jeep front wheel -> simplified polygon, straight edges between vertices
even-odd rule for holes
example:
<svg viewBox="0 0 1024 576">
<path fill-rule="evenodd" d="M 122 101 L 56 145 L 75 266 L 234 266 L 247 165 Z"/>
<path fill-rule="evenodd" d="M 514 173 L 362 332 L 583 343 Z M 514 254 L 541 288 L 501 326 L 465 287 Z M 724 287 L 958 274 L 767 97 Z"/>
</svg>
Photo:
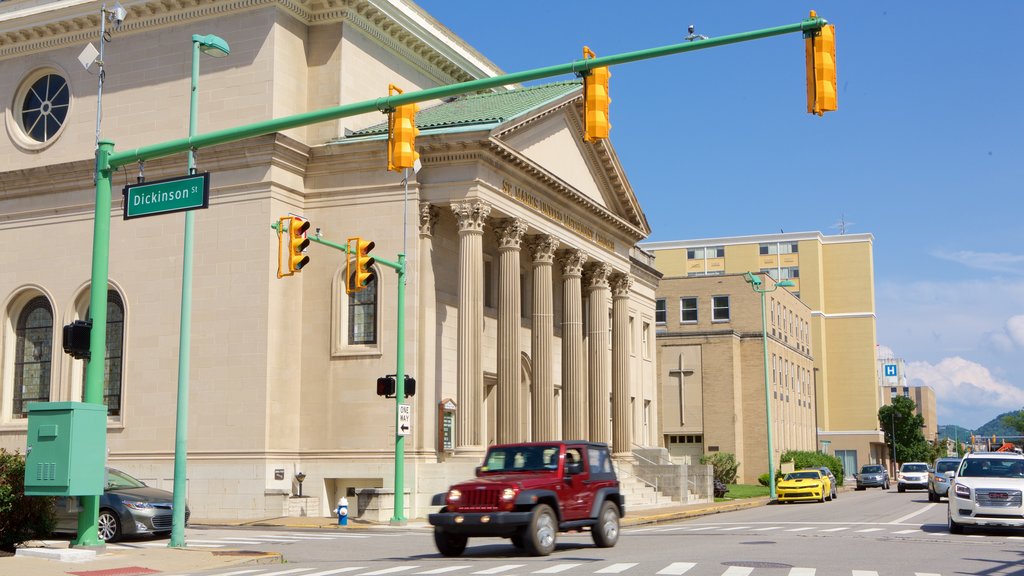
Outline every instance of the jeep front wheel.
<svg viewBox="0 0 1024 576">
<path fill-rule="evenodd" d="M 434 538 L 437 549 L 443 556 L 452 557 L 461 555 L 465 549 L 468 541 L 468 537 L 463 535 L 449 533 L 440 527 L 435 527 L 434 534 Z"/>
<path fill-rule="evenodd" d="M 609 501 L 605 501 L 602 505 L 599 512 L 597 522 L 592 529 L 592 537 L 596 546 L 600 548 L 609 548 L 616 545 L 619 533 L 619 515 L 617 506 Z"/>
<path fill-rule="evenodd" d="M 531 520 L 524 538 L 527 551 L 534 556 L 548 556 L 555 548 L 558 529 L 557 519 L 551 507 L 545 504 L 539 504 L 534 508 Z"/>
</svg>

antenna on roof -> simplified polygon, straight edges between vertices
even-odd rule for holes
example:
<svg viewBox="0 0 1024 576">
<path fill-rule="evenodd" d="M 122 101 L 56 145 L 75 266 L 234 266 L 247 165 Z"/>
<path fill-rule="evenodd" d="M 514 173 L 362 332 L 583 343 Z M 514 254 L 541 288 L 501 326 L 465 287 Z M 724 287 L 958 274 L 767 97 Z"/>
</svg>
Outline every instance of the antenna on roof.
<svg viewBox="0 0 1024 576">
<path fill-rule="evenodd" d="M 833 225 L 832 228 L 839 228 L 839 235 L 846 235 L 848 228 L 855 224 L 854 222 L 849 222 L 845 220 L 845 214 L 843 213 L 840 218 L 840 220 Z"/>
</svg>

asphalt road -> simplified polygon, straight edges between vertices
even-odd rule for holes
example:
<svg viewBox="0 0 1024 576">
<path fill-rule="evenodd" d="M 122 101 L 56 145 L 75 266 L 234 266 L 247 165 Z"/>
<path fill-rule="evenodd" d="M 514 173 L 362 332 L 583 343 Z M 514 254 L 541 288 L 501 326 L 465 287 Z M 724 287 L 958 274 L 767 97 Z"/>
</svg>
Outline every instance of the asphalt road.
<svg viewBox="0 0 1024 576">
<path fill-rule="evenodd" d="M 232 570 L 197 572 L 205 576 L 293 576 L 453 574 L 493 574 L 504 576 L 527 574 L 591 574 L 720 576 L 775 575 L 800 576 L 951 575 L 1024 576 L 1024 531 L 980 531 L 954 536 L 946 531 L 946 502 L 929 503 L 925 491 L 898 494 L 894 488 L 889 491 L 844 492 L 833 502 L 774 505 L 671 523 L 624 528 L 616 548 L 595 549 L 588 534 L 560 535 L 557 549 L 551 556 L 539 558 L 527 556 L 502 539 L 472 539 L 462 558 L 444 558 L 437 553 L 429 530 L 384 528 L 349 532 L 272 529 L 188 529 L 188 545 L 281 551 L 287 561 L 285 565 L 240 567 Z M 163 545 L 162 541 L 141 541 L 125 545 Z"/>
</svg>

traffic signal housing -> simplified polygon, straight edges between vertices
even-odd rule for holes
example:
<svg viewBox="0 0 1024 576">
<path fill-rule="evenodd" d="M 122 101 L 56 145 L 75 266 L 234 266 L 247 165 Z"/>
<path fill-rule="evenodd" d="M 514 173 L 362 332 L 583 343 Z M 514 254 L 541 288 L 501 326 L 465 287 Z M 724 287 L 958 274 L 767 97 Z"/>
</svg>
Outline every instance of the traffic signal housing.
<svg viewBox="0 0 1024 576">
<path fill-rule="evenodd" d="M 407 398 L 415 395 L 416 391 L 416 380 L 412 377 L 408 375 L 405 375 L 404 380 L 404 394 Z"/>
<path fill-rule="evenodd" d="M 374 242 L 365 240 L 360 237 L 349 237 L 347 251 L 350 256 L 347 260 L 346 279 L 346 293 L 351 294 L 362 291 L 376 276 L 373 267 L 376 260 L 368 254 L 375 246 Z"/>
<path fill-rule="evenodd" d="M 289 249 L 287 258 L 288 270 L 291 274 L 298 272 L 307 265 L 310 259 L 304 252 L 311 242 L 306 237 L 306 232 L 310 226 L 309 221 L 296 217 L 290 217 L 288 225 L 288 234 L 289 238 L 288 245 Z"/>
<path fill-rule="evenodd" d="M 816 31 L 812 30 L 805 32 L 805 51 L 807 82 L 807 112 L 821 116 L 825 112 L 837 110 L 837 83 L 835 37 L 835 25 L 825 25 Z M 816 12 L 810 11 L 810 18 L 816 18 Z"/>
<path fill-rule="evenodd" d="M 394 377 L 388 376 L 377 378 L 377 395 L 386 397 L 387 398 L 391 398 L 395 396 L 396 388 L 396 382 Z"/>
<path fill-rule="evenodd" d="M 389 115 L 388 146 L 388 171 L 401 171 L 407 168 L 413 168 L 419 156 L 415 148 L 415 139 L 418 133 L 416 126 L 415 117 L 418 107 L 415 103 L 395 107 Z M 389 96 L 396 92 L 401 95 L 402 91 L 393 85 L 389 85 Z"/>
<path fill-rule="evenodd" d="M 609 110 L 611 100 L 609 96 L 609 79 L 611 75 L 607 67 L 592 68 L 584 77 L 584 124 L 585 132 L 584 139 L 589 142 L 608 138 L 610 133 Z M 587 47 L 584 47 L 584 59 L 594 58 L 595 54 Z"/>
</svg>

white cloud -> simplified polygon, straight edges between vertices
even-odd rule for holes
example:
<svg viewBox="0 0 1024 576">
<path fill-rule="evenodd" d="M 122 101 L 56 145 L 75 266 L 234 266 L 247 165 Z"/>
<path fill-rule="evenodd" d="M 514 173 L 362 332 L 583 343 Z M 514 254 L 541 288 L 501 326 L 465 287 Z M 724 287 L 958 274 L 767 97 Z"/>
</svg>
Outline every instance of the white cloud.
<svg viewBox="0 0 1024 576">
<path fill-rule="evenodd" d="M 927 362 L 917 361 L 907 363 L 907 374 L 911 385 L 925 385 L 933 388 L 936 394 L 940 420 L 970 427 L 980 426 L 998 414 L 1024 407 L 1024 389 L 999 379 L 993 375 L 987 367 L 960 357 L 947 357 L 933 365 Z"/>
<path fill-rule="evenodd" d="M 895 358 L 896 356 L 892 348 L 886 345 L 880 344 L 877 347 L 877 357 L 880 359 Z"/>
<path fill-rule="evenodd" d="M 1024 348 L 1024 315 L 1018 315 L 1010 318 L 1006 323 L 1006 332 L 1009 338 L 1018 346 Z"/>
<path fill-rule="evenodd" d="M 935 251 L 932 256 L 942 259 L 955 262 L 970 268 L 1018 275 L 1024 273 L 1024 255 L 1005 253 L 962 251 L 947 252 Z"/>
</svg>

